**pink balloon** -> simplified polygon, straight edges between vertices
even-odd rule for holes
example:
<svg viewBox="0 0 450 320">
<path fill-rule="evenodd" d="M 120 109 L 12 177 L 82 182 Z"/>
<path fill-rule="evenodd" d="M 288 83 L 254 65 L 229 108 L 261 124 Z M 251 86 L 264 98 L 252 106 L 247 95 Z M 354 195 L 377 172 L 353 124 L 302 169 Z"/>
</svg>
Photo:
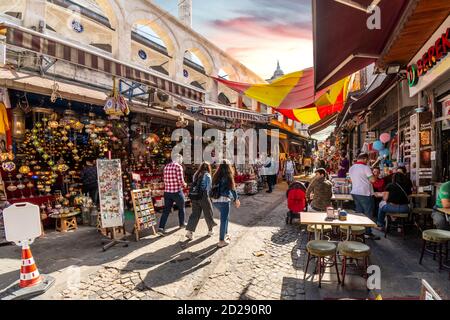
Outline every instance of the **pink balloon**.
<svg viewBox="0 0 450 320">
<path fill-rule="evenodd" d="M 390 138 L 390 134 L 386 133 L 384 133 L 380 135 L 380 139 L 379 139 L 382 143 L 386 143 L 390 141 L 391 137 Z"/>
</svg>

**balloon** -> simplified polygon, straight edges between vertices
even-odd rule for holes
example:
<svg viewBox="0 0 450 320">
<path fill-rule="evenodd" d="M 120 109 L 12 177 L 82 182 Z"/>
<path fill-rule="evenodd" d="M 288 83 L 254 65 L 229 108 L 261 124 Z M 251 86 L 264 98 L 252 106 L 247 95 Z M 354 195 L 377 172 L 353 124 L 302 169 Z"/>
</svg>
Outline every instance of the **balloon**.
<svg viewBox="0 0 450 320">
<path fill-rule="evenodd" d="M 384 133 L 380 135 L 380 139 L 379 139 L 382 143 L 386 143 L 390 141 L 391 137 L 390 138 L 390 134 L 386 133 Z"/>
<path fill-rule="evenodd" d="M 376 141 L 373 143 L 373 147 L 376 151 L 380 151 L 384 149 L 384 144 L 380 141 L 376 140 L 378 141 Z"/>
<path fill-rule="evenodd" d="M 389 157 L 390 153 L 388 149 L 384 149 L 380 151 L 379 152 L 380 156 L 387 157 Z"/>
</svg>

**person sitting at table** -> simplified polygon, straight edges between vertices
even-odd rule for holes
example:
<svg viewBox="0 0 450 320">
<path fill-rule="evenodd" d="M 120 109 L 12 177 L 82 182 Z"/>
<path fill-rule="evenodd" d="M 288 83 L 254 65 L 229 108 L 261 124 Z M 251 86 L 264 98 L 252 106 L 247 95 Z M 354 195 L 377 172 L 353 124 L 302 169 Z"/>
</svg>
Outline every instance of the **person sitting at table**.
<svg viewBox="0 0 450 320">
<path fill-rule="evenodd" d="M 437 229 L 443 229 L 450 230 L 449 225 L 446 221 L 445 214 L 438 211 L 437 209 L 440 208 L 450 209 L 450 180 L 440 186 L 437 196 L 436 201 L 435 207 L 434 205 L 432 216 L 433 222 Z"/>
<path fill-rule="evenodd" d="M 397 172 L 403 174 L 406 178 L 406 183 L 408 188 L 412 190 L 413 190 L 413 184 L 410 178 L 410 176 L 405 166 L 400 166 L 397 168 Z"/>
<path fill-rule="evenodd" d="M 403 213 L 407 213 L 410 209 L 409 204 L 409 197 L 412 193 L 405 175 L 401 173 L 394 174 L 392 179 L 392 183 L 388 184 L 385 189 L 383 193 L 383 200 L 380 204 L 378 213 L 377 224 L 379 230 L 383 230 L 385 226 L 385 217 L 387 212 Z"/>
<path fill-rule="evenodd" d="M 306 191 L 306 198 L 310 204 L 308 207 L 308 211 L 315 212 L 325 212 L 327 207 L 331 205 L 332 191 L 332 183 L 329 179 L 325 169 L 320 168 L 315 171 L 315 177 L 308 187 Z M 313 194 L 313 198 L 311 202 L 311 194 Z"/>
<path fill-rule="evenodd" d="M 377 167 L 372 169 L 373 176 L 375 179 L 374 183 L 373 181 L 372 183 L 374 191 L 375 192 L 383 192 L 385 187 L 385 180 L 379 177 L 381 172 L 379 168 Z"/>
<path fill-rule="evenodd" d="M 381 193 L 384 191 L 385 187 L 385 180 L 381 178 L 380 177 L 381 170 L 377 167 L 376 167 L 372 169 L 373 176 L 375 180 L 372 184 L 375 193 Z M 374 199 L 375 203 L 373 213 L 373 217 L 377 217 L 378 213 L 378 208 L 380 203 L 382 199 L 374 195 Z"/>
</svg>

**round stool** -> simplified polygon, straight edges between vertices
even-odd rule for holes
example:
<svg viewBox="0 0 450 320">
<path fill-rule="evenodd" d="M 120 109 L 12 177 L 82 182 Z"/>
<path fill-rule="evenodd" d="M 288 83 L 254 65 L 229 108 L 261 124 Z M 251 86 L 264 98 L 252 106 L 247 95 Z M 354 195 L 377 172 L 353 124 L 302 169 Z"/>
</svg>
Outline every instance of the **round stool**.
<svg viewBox="0 0 450 320">
<path fill-rule="evenodd" d="M 442 260 L 443 255 L 442 250 L 444 244 L 446 248 L 446 252 L 445 255 L 448 260 L 448 241 L 450 241 L 450 231 L 443 230 L 437 229 L 431 229 L 423 231 L 422 235 L 423 243 L 421 255 L 419 262 L 419 264 L 422 264 L 423 257 L 425 252 L 432 253 L 435 260 L 436 254 L 439 254 L 439 270 L 442 270 L 443 265 Z M 434 247 L 434 251 L 426 248 L 427 244 L 432 244 Z M 439 246 L 439 251 L 437 250 L 437 246 Z"/>
<path fill-rule="evenodd" d="M 322 274 L 327 266 L 336 268 L 336 272 L 338 279 L 338 283 L 340 283 L 340 279 L 339 274 L 337 263 L 336 249 L 337 247 L 335 243 L 324 240 L 314 240 L 308 242 L 307 247 L 308 254 L 306 267 L 304 274 L 304 279 L 306 278 L 306 274 L 308 269 L 309 263 L 311 259 L 316 258 L 316 269 L 318 269 L 319 277 L 319 288 L 321 288 L 321 284 Z M 325 258 L 331 258 L 331 263 L 325 263 Z"/>
<path fill-rule="evenodd" d="M 358 236 L 362 241 L 364 244 L 365 242 L 365 238 L 364 236 L 366 228 L 365 227 L 357 226 L 351 226 L 350 235 L 350 239 L 348 240 L 357 240 Z M 341 234 L 341 240 L 345 238 L 346 240 L 346 236 L 348 232 L 349 226 L 339 226 L 340 236 Z M 345 236 L 342 235 L 345 234 Z"/>
<path fill-rule="evenodd" d="M 308 237 L 308 241 L 310 241 L 312 236 L 316 231 L 316 226 L 314 225 L 308 225 L 307 227 Z M 324 225 L 323 228 L 323 233 L 330 233 L 332 230 L 332 226 L 330 225 Z M 322 232 L 322 227 L 323 226 L 319 225 L 317 227 L 317 232 Z"/>
<path fill-rule="evenodd" d="M 362 259 L 364 260 L 364 277 L 367 278 L 367 271 L 369 260 L 370 252 L 370 247 L 363 243 L 354 241 L 344 241 L 339 244 L 337 249 L 339 253 L 343 257 L 342 262 L 342 285 L 344 285 L 345 278 L 347 266 L 347 258 L 353 259 L 357 260 Z"/>
</svg>

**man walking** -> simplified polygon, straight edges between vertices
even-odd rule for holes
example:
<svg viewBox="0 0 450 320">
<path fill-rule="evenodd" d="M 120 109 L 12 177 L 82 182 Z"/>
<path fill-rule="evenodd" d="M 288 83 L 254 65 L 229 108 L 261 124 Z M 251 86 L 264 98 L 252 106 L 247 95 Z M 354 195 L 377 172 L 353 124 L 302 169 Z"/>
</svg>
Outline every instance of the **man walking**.
<svg viewBox="0 0 450 320">
<path fill-rule="evenodd" d="M 373 195 L 374 193 L 372 183 L 375 182 L 375 178 L 373 175 L 371 168 L 367 165 L 369 158 L 367 154 L 360 154 L 357 159 L 357 162 L 350 168 L 349 173 L 352 184 L 352 189 L 351 193 L 355 203 L 356 211 L 359 213 L 364 213 L 369 219 L 372 215 L 374 204 Z M 374 235 L 371 228 L 366 228 L 366 233 L 365 237 L 370 238 L 374 240 L 378 240 L 381 238 Z"/>
<path fill-rule="evenodd" d="M 168 217 L 172 209 L 174 202 L 178 208 L 179 224 L 180 228 L 186 227 L 185 220 L 185 200 L 183 190 L 187 185 L 184 180 L 183 168 L 181 165 L 183 159 L 181 155 L 177 155 L 170 163 L 165 166 L 163 175 L 165 187 L 164 198 L 164 207 L 159 226 L 158 232 L 161 236 L 165 234 L 165 228 Z"/>
</svg>

